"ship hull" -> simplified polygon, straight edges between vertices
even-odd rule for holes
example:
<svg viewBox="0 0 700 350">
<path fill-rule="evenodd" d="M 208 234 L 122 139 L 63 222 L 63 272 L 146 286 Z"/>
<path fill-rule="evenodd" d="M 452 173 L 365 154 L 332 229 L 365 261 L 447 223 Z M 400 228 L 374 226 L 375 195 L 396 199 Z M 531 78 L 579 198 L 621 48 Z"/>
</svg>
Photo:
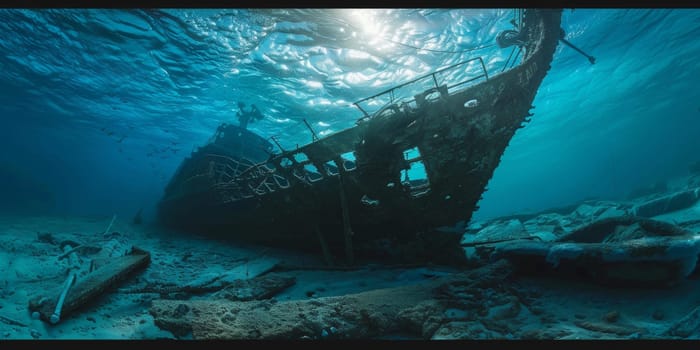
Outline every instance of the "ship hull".
<svg viewBox="0 0 700 350">
<path fill-rule="evenodd" d="M 403 261 L 449 263 L 462 261 L 464 255 L 459 244 L 462 233 L 438 229 L 469 221 L 511 138 L 526 121 L 538 88 L 549 69 L 558 40 L 561 10 L 536 10 L 526 12 L 523 32 L 529 39 L 522 64 L 477 84 L 459 90 L 457 86 L 437 86 L 412 100 L 411 104 L 397 105 L 360 122 L 354 127 L 311 143 L 293 151 L 255 160 L 256 164 L 231 175 L 232 170 L 241 168 L 240 162 L 203 153 L 192 155 L 203 164 L 214 162 L 221 171 L 210 171 L 199 191 L 181 191 L 179 196 L 166 195 L 160 203 L 159 214 L 161 221 L 169 226 L 228 239 L 327 253 L 352 260 L 353 255 Z M 407 178 L 414 165 L 421 166 L 425 175 L 418 179 Z M 351 152 L 354 160 L 342 156 Z"/>
</svg>

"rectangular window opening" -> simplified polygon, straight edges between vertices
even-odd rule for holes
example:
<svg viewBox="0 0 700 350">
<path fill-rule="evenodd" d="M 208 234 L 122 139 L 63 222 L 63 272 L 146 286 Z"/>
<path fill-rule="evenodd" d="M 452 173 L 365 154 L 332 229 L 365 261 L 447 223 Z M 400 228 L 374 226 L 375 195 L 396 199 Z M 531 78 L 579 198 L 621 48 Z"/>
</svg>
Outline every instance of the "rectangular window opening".
<svg viewBox="0 0 700 350">
<path fill-rule="evenodd" d="M 347 171 L 351 171 L 356 169 L 356 163 L 355 161 L 356 159 L 353 152 L 351 151 L 352 152 L 347 152 L 343 154 L 341 154 L 341 158 L 343 159 L 343 168 Z"/>
<path fill-rule="evenodd" d="M 339 172 L 337 167 L 333 161 L 329 161 L 324 164 L 324 166 L 327 175 L 332 176 L 338 175 Z"/>
<path fill-rule="evenodd" d="M 320 180 L 324 178 L 323 177 L 320 172 L 315 165 L 311 164 L 305 164 L 304 167 L 307 177 L 310 182 L 315 182 Z"/>
<path fill-rule="evenodd" d="M 425 166 L 422 160 L 420 152 L 416 146 L 414 148 L 404 151 L 404 159 L 408 162 L 409 168 L 402 170 L 402 184 L 408 187 L 412 196 L 416 198 L 427 194 L 430 190 L 430 184 Z"/>
</svg>

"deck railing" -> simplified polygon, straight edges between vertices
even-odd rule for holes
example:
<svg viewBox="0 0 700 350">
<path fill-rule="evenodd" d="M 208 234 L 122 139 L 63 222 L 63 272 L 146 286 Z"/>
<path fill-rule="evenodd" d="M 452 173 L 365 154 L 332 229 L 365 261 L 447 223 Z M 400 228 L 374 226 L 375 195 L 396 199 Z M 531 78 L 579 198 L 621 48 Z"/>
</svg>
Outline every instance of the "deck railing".
<svg viewBox="0 0 700 350">
<path fill-rule="evenodd" d="M 481 57 L 477 57 L 444 68 L 422 76 L 396 86 L 369 97 L 357 101 L 353 103 L 363 114 L 365 118 L 369 118 L 370 114 L 359 104 L 388 95 L 389 99 L 389 104 L 395 104 L 397 100 L 395 93 L 397 90 L 410 85 L 415 84 L 425 79 L 431 78 L 434 85 L 434 89 L 438 89 L 440 86 L 437 79 L 438 74 L 455 69 L 471 62 L 479 61 L 483 73 L 469 79 L 455 83 L 457 84 L 447 86 L 448 90 L 455 87 L 467 84 L 474 81 L 482 78 L 489 79 L 487 70 L 484 62 Z"/>
</svg>

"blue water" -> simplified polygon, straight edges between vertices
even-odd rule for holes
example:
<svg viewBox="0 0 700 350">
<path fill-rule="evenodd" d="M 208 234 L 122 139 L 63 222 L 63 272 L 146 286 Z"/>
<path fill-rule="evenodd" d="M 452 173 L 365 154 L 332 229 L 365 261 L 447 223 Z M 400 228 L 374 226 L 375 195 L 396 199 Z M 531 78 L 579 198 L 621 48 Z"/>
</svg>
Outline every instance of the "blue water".
<svg viewBox="0 0 700 350">
<path fill-rule="evenodd" d="M 0 196 L 0 211 L 39 214 L 131 216 L 141 208 L 150 219 L 167 182 L 183 158 L 208 139 L 221 121 L 236 123 L 237 102 L 255 103 L 267 117 L 250 125 L 249 129 L 266 137 L 275 135 L 286 149 L 312 140 L 303 120 L 307 120 L 317 133 L 325 135 L 353 125 L 361 114 L 350 103 L 439 68 L 482 55 L 491 74 L 500 71 L 511 50 L 491 46 L 477 50 L 470 49 L 492 44 L 499 30 L 511 28 L 512 10 L 466 9 L 392 9 L 350 10 L 336 9 L 274 10 L 213 9 L 141 10 L 69 9 L 35 10 L 5 9 L 0 10 Z M 559 206 L 590 197 L 620 198 L 637 188 L 686 172 L 690 163 L 700 160 L 700 90 L 700 9 L 579 9 L 564 11 L 562 24 L 570 41 L 597 59 L 594 65 L 572 49 L 559 45 L 551 69 L 536 97 L 533 121 L 515 135 L 489 185 L 475 219 Z"/>
</svg>

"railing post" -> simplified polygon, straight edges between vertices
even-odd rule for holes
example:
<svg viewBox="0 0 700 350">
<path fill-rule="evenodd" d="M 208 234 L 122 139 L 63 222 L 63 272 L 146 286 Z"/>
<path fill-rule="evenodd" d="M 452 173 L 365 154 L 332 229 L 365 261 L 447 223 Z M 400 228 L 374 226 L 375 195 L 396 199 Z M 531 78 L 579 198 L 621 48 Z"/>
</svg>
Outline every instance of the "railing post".
<svg viewBox="0 0 700 350">
<path fill-rule="evenodd" d="M 437 87 L 438 89 L 439 85 L 436 78 L 435 73 L 432 73 L 431 75 L 433 79 L 436 89 Z"/>
<path fill-rule="evenodd" d="M 303 121 L 306 126 L 310 131 L 312 135 L 312 142 L 314 142 L 318 140 L 319 139 L 318 137 L 312 128 L 309 124 L 306 119 L 303 119 Z"/>
<path fill-rule="evenodd" d="M 366 118 L 370 118 L 371 117 L 367 111 L 366 111 L 358 104 L 387 94 L 390 94 L 391 103 L 394 103 L 395 99 L 394 91 L 399 88 L 412 84 L 418 81 L 432 77 L 436 89 L 440 87 L 436 77 L 436 73 L 441 73 L 455 68 L 466 64 L 476 60 L 479 60 L 482 68 L 484 72 L 484 76 L 487 81 L 489 78 L 488 73 L 484 62 L 481 57 L 477 57 L 444 68 L 434 72 L 430 73 L 424 75 L 386 90 L 374 95 L 360 100 L 353 103 L 357 108 L 361 110 Z"/>
<path fill-rule="evenodd" d="M 365 117 L 369 118 L 371 116 L 357 103 L 359 102 L 354 102 L 356 103 L 352 103 L 361 111 L 362 111 L 365 116 Z"/>
<path fill-rule="evenodd" d="M 286 151 L 280 144 L 276 138 L 275 136 L 271 136 L 270 138 L 278 147 L 282 153 L 285 153 Z"/>
<path fill-rule="evenodd" d="M 484 71 L 485 77 L 488 82 L 488 78 L 489 79 L 487 70 L 482 58 L 480 57 L 478 58 L 481 64 L 482 68 Z"/>
</svg>

